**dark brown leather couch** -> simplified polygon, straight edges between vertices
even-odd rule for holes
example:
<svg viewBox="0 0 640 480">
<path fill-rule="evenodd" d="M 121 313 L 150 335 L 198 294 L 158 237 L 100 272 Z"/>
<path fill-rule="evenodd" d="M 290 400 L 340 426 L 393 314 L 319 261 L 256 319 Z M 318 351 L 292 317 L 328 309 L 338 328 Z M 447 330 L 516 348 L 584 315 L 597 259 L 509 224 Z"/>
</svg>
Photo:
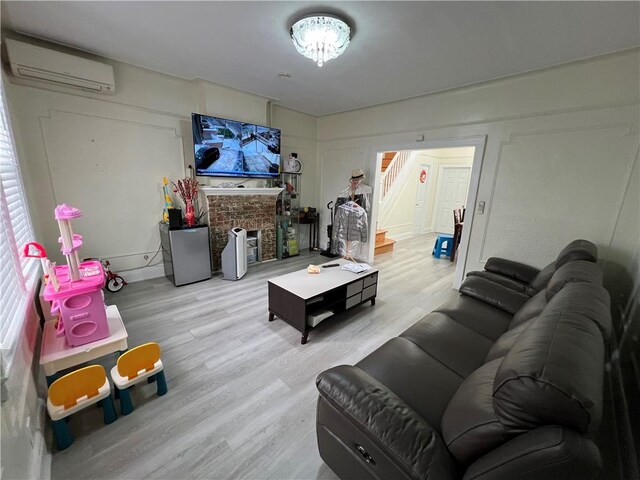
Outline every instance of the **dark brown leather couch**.
<svg viewBox="0 0 640 480">
<path fill-rule="evenodd" d="M 512 288 L 502 282 L 472 274 L 464 283 L 457 298 L 439 308 L 353 366 L 337 366 L 318 375 L 317 437 L 320 455 L 340 478 L 377 479 L 588 479 L 597 476 L 601 468 L 600 453 L 590 437 L 598 428 L 602 413 L 605 342 L 611 331 L 609 295 L 602 286 L 602 273 L 593 256 L 589 260 L 573 258 L 559 265 L 554 261 L 552 274 L 536 291 Z"/>
</svg>

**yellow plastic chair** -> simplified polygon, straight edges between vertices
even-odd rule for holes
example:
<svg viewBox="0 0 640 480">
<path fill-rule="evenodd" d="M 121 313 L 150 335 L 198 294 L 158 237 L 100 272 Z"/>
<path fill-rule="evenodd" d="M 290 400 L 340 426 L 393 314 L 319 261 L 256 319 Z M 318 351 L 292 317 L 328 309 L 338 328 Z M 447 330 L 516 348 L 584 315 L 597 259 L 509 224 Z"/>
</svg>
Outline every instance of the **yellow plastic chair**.
<svg viewBox="0 0 640 480">
<path fill-rule="evenodd" d="M 110 374 L 116 388 L 115 392 L 116 398 L 120 397 L 121 409 L 121 415 L 127 415 L 132 412 L 134 408 L 130 397 L 129 387 L 141 382 L 146 379 L 148 383 L 156 381 L 157 385 L 157 395 L 161 396 L 167 393 L 167 386 L 164 374 L 162 362 L 160 358 L 160 347 L 156 342 L 151 342 L 134 348 L 126 352 L 119 357 L 116 366 L 112 369 Z"/>
<path fill-rule="evenodd" d="M 111 395 L 111 388 L 103 367 L 99 365 L 91 365 L 65 375 L 52 383 L 48 390 L 47 407 L 48 412 L 53 422 L 54 435 L 58 449 L 62 450 L 67 448 L 72 444 L 74 439 L 70 432 L 65 418 L 91 405 L 101 402 L 104 415 L 104 423 L 109 424 L 116 420 L 116 413 Z"/>
</svg>

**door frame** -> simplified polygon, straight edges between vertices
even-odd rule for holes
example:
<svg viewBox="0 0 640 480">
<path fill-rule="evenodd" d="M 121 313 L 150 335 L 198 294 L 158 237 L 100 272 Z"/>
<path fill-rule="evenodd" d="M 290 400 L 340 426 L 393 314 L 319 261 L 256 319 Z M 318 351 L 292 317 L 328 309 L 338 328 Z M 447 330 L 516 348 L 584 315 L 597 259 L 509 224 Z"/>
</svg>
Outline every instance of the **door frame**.
<svg viewBox="0 0 640 480">
<path fill-rule="evenodd" d="M 380 185 L 382 157 L 384 152 L 389 151 L 412 150 L 419 150 L 456 147 L 475 147 L 468 193 L 465 217 L 465 226 L 463 230 L 460 245 L 456 256 L 457 258 L 453 287 L 458 289 L 464 277 L 468 254 L 468 245 L 472 230 L 476 207 L 478 190 L 487 137 L 486 135 L 443 139 L 435 139 L 423 140 L 424 136 L 416 142 L 406 143 L 377 144 L 372 146 L 369 166 L 373 179 L 373 210 L 369 227 L 369 239 L 374 238 L 378 219 L 378 205 L 380 198 Z M 370 241 L 368 258 L 373 262 L 374 257 L 375 241 Z"/>
<path fill-rule="evenodd" d="M 440 164 L 438 171 L 438 177 L 436 183 L 436 188 L 434 200 L 434 214 L 432 219 L 431 230 L 433 233 L 437 233 L 435 229 L 437 214 L 436 216 L 436 212 L 439 212 L 440 200 L 439 196 L 441 192 L 442 185 L 443 171 L 447 168 L 469 168 L 469 186 L 467 189 L 467 196 L 464 207 L 466 208 L 468 201 L 469 193 L 471 182 L 471 173 L 473 164 Z"/>
</svg>

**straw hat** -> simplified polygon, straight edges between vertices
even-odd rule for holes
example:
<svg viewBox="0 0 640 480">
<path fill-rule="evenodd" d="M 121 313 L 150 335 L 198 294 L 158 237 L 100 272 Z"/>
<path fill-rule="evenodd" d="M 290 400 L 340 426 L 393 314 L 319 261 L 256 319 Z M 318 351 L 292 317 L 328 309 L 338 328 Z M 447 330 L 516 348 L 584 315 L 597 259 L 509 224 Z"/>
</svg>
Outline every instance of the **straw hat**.
<svg viewBox="0 0 640 480">
<path fill-rule="evenodd" d="M 352 169 L 351 180 L 356 180 L 365 178 L 364 177 L 364 172 L 360 169 L 354 169 L 353 171 Z"/>
</svg>

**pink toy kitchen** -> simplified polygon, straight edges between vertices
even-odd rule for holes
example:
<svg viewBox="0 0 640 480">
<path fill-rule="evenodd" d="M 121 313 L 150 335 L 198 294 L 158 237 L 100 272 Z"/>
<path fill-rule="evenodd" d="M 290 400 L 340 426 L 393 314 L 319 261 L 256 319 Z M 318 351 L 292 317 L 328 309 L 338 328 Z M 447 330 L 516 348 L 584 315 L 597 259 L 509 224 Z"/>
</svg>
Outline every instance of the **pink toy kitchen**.
<svg viewBox="0 0 640 480">
<path fill-rule="evenodd" d="M 59 241 L 62 253 L 65 257 L 67 265 L 57 266 L 44 258 L 44 249 L 41 250 L 45 277 L 47 281 L 44 292 L 44 299 L 51 302 L 51 313 L 59 315 L 57 326 L 58 337 L 64 335 L 69 346 L 74 347 L 109 337 L 109 327 L 102 289 L 105 284 L 105 274 L 100 261 L 90 261 L 80 262 L 78 253 L 83 243 L 82 235 L 73 233 L 71 221 L 82 217 L 82 210 L 63 204 L 56 207 L 55 215 L 61 234 Z"/>
</svg>

